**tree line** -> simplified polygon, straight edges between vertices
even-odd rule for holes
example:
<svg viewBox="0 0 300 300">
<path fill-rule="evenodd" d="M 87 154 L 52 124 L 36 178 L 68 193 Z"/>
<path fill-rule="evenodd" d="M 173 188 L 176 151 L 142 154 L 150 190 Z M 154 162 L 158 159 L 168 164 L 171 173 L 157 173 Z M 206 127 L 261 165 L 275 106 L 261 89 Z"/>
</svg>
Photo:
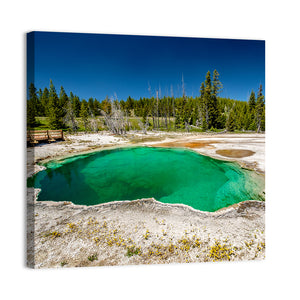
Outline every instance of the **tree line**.
<svg viewBox="0 0 300 300">
<path fill-rule="evenodd" d="M 81 99 L 71 92 L 68 96 L 62 86 L 58 95 L 51 79 L 49 88 L 45 87 L 44 90 L 37 90 L 32 82 L 29 87 L 29 97 L 27 103 L 27 125 L 30 130 L 38 125 L 37 117 L 47 117 L 50 129 L 68 129 L 72 131 L 77 131 L 79 118 L 84 125 L 85 131 L 89 130 L 98 131 L 97 118 L 103 117 L 106 128 L 115 133 L 122 134 L 131 129 L 130 118 L 137 117 L 139 128 L 144 131 L 150 130 L 166 130 L 170 131 L 198 129 L 202 131 L 212 130 L 243 131 L 254 131 L 258 132 L 265 131 L 265 102 L 261 84 L 256 94 L 252 89 L 248 102 L 224 98 L 218 96 L 223 86 L 219 78 L 219 73 L 214 69 L 213 75 L 208 71 L 204 81 L 200 84 L 199 97 L 189 97 L 185 95 L 184 81 L 182 77 L 182 97 L 174 97 L 172 90 L 170 96 L 161 96 L 160 91 L 156 89 L 156 95 L 148 97 L 134 99 L 130 96 L 125 100 L 111 99 L 107 97 L 101 101 L 91 97 L 87 100 Z"/>
</svg>

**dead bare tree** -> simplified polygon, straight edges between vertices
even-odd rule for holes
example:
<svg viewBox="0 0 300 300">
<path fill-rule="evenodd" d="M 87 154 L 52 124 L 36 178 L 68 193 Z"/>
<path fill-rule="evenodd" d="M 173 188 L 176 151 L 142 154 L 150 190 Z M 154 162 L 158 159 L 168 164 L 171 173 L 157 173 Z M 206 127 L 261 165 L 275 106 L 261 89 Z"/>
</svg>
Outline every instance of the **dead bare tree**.
<svg viewBox="0 0 300 300">
<path fill-rule="evenodd" d="M 167 99 L 166 104 L 166 119 L 167 129 L 168 131 L 171 130 L 170 115 L 170 98 L 168 88 L 166 88 Z"/>
<path fill-rule="evenodd" d="M 168 109 L 169 111 L 168 106 L 168 91 L 166 88 L 166 96 L 164 96 L 162 103 L 162 107 L 161 111 L 162 111 L 164 115 L 165 127 L 167 131 L 168 129 Z"/>
<path fill-rule="evenodd" d="M 102 114 L 104 115 L 106 125 L 107 125 L 109 131 L 115 134 L 121 135 L 126 134 L 126 127 L 125 129 L 126 122 L 123 111 L 122 110 L 118 101 L 118 100 L 112 101 L 114 100 L 110 100 L 111 108 L 111 113 L 109 114 L 102 110 Z"/>
<path fill-rule="evenodd" d="M 185 100 L 185 91 L 184 78 L 182 73 L 182 87 L 183 97 Z"/>
<path fill-rule="evenodd" d="M 89 114 L 91 118 L 89 122 L 89 125 L 92 131 L 94 132 L 98 132 L 98 123 L 94 113 L 93 112 L 89 107 Z"/>
<path fill-rule="evenodd" d="M 69 100 L 66 105 L 65 109 L 65 113 L 64 122 L 66 125 L 70 127 L 73 132 L 77 131 L 78 127 L 75 114 L 71 101 Z"/>
<path fill-rule="evenodd" d="M 189 126 L 188 122 L 185 121 L 185 128 L 188 133 L 190 130 L 190 124 Z"/>
<path fill-rule="evenodd" d="M 167 99 L 168 115 L 168 130 L 171 130 L 170 115 L 170 110 L 169 97 Z"/>
<path fill-rule="evenodd" d="M 151 86 L 148 80 L 148 89 L 150 98 L 149 98 L 151 102 L 151 112 L 153 125 L 153 129 L 154 131 L 156 127 L 155 112 L 155 107 L 154 103 L 152 106 L 152 97 Z"/>
<path fill-rule="evenodd" d="M 93 132 L 98 132 L 98 123 L 95 117 L 96 116 L 92 116 L 92 118 L 90 120 L 90 127 Z"/>
<path fill-rule="evenodd" d="M 168 120 L 167 116 L 168 102 L 168 98 L 166 98 L 164 102 L 164 111 L 165 125 L 167 131 L 168 129 Z"/>
<path fill-rule="evenodd" d="M 182 87 L 183 99 L 186 100 L 185 89 L 184 78 L 182 73 Z M 188 133 L 190 129 L 189 125 L 187 121 L 185 121 L 185 128 Z"/>
<path fill-rule="evenodd" d="M 138 122 L 139 126 L 144 134 L 147 134 L 147 131 L 149 127 L 148 117 L 147 116 L 146 121 L 144 124 L 141 120 L 138 119 Z"/>
<path fill-rule="evenodd" d="M 171 92 L 172 104 L 173 110 L 174 126 L 174 131 L 176 131 L 176 126 L 175 121 L 176 117 L 175 112 L 175 101 L 174 96 L 173 87 L 171 84 Z"/>
<path fill-rule="evenodd" d="M 155 115 L 156 115 L 155 111 L 155 107 L 154 100 L 155 102 L 154 98 L 151 98 L 151 111 L 153 126 L 153 130 L 157 129 L 156 128 L 156 120 Z"/>
<path fill-rule="evenodd" d="M 151 100 L 151 86 L 149 80 L 148 83 L 148 89 L 150 97 Z"/>
<path fill-rule="evenodd" d="M 157 104 L 156 107 L 157 105 L 156 109 L 157 123 L 157 129 L 159 130 L 160 125 L 159 118 L 159 98 L 158 96 L 159 92 L 160 91 L 156 90 L 156 100 Z"/>
</svg>

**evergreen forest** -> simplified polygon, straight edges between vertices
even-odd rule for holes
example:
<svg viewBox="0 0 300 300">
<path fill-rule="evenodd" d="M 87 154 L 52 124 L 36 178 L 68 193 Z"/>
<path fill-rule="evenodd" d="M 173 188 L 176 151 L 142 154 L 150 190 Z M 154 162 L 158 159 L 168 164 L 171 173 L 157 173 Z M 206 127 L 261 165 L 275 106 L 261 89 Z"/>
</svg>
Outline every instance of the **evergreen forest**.
<svg viewBox="0 0 300 300">
<path fill-rule="evenodd" d="M 177 131 L 213 131 L 218 132 L 227 131 L 232 132 L 236 131 L 241 132 L 265 132 L 265 99 L 263 94 L 262 85 L 255 87 L 256 91 L 252 90 L 248 101 L 242 101 L 220 97 L 219 94 L 223 87 L 218 73 L 215 69 L 212 74 L 208 71 L 203 82 L 199 86 L 199 95 L 195 97 L 190 97 L 185 94 L 184 82 L 182 78 L 182 97 L 174 97 L 171 86 L 169 95 L 162 96 L 160 89 L 155 91 L 152 95 L 150 86 L 148 98 L 133 99 L 130 95 L 126 100 L 111 99 L 107 97 L 99 101 L 97 98 L 81 99 L 71 92 L 68 96 L 62 86 L 58 93 L 51 79 L 49 87 L 37 89 L 32 82 L 29 87 L 27 103 L 27 126 L 28 130 L 39 129 L 61 129 L 72 132 L 81 131 L 91 131 L 108 130 L 118 134 L 123 134 L 130 130 L 154 130 Z"/>
</svg>

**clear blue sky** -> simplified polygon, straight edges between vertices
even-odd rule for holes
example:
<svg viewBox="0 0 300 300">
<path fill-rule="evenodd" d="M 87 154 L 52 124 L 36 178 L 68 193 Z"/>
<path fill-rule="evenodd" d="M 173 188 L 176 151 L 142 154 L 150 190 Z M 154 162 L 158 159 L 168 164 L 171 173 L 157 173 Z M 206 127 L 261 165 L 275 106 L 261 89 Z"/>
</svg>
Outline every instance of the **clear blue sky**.
<svg viewBox="0 0 300 300">
<path fill-rule="evenodd" d="M 107 96 L 112 97 L 117 96 L 119 100 L 126 100 L 129 95 L 135 99 L 142 97 L 149 97 L 148 85 L 152 86 L 152 96 L 160 86 L 162 95 L 170 95 L 170 88 L 172 84 L 175 97 L 182 95 L 181 82 L 183 74 L 185 84 L 186 94 L 190 96 L 199 96 L 199 90 L 208 70 L 212 72 L 216 69 L 219 73 L 224 88 L 219 96 L 240 100 L 247 101 L 252 89 L 256 92 L 261 83 L 265 94 L 265 42 L 260 40 L 247 40 L 163 37 L 119 35 L 43 32 L 35 32 L 30 34 L 35 38 L 28 41 L 28 84 L 33 81 L 37 89 L 48 87 L 51 78 L 58 94 L 61 86 L 63 86 L 68 95 L 71 91 L 81 99 L 96 98 L 101 101 Z"/>
</svg>

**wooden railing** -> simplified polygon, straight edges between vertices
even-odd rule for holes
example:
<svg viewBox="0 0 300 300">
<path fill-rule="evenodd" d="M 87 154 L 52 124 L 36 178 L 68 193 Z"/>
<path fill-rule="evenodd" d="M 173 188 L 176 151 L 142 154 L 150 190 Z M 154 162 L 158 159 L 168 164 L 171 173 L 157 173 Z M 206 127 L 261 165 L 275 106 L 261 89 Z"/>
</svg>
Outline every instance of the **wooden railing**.
<svg viewBox="0 0 300 300">
<path fill-rule="evenodd" d="M 40 142 L 40 141 L 51 142 L 58 140 L 64 140 L 63 131 L 61 130 L 34 130 L 30 131 L 27 131 L 27 143 L 32 144 L 36 144 Z"/>
</svg>

